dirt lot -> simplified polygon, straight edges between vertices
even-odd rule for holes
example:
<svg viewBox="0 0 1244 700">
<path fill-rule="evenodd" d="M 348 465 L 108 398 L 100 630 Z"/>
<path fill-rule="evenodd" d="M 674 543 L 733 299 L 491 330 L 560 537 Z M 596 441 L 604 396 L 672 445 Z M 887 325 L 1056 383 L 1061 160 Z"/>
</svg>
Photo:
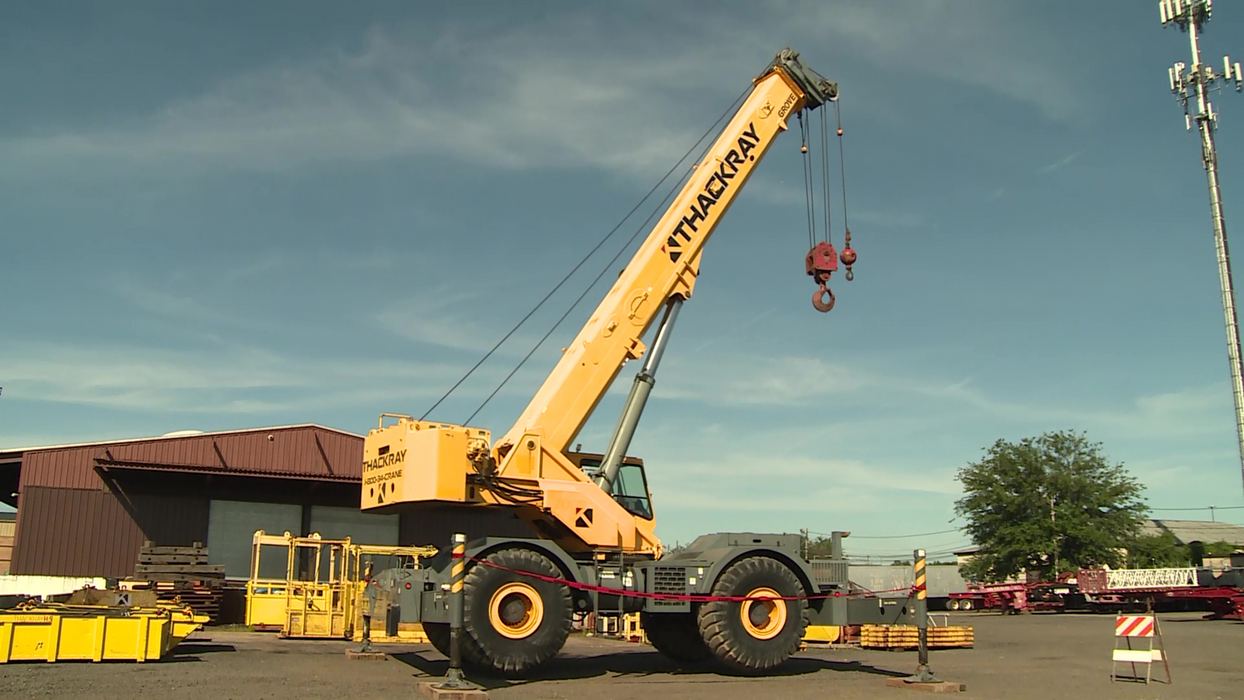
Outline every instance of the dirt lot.
<svg viewBox="0 0 1244 700">
<path fill-rule="evenodd" d="M 386 662 L 345 660 L 343 651 L 353 645 L 342 642 L 283 641 L 270 634 L 211 630 L 194 635 L 176 650 L 171 658 L 155 664 L 15 664 L 0 666 L 0 697 L 99 700 L 157 697 L 178 700 L 228 700 L 413 697 L 416 682 L 443 675 L 448 662 L 427 645 L 386 646 L 391 656 Z M 951 614 L 951 624 L 972 624 L 976 631 L 976 649 L 932 652 L 932 669 L 942 678 L 968 684 L 966 697 L 1045 700 L 1074 697 L 1145 699 L 1154 698 L 1244 698 L 1244 622 L 1202 621 L 1197 614 L 1173 614 L 1161 617 L 1172 665 L 1173 684 L 1110 683 L 1113 616 L 1052 614 L 1003 617 L 993 614 Z M 540 678 L 518 683 L 480 679 L 495 700 L 549 699 L 633 700 L 637 697 L 700 700 L 911 698 L 928 696 L 884 686 L 886 677 L 908 675 L 916 666 L 916 653 L 817 648 L 798 654 L 779 674 L 764 678 L 735 678 L 710 671 L 680 672 L 647 646 L 597 638 L 572 637 L 562 654 Z"/>
</svg>

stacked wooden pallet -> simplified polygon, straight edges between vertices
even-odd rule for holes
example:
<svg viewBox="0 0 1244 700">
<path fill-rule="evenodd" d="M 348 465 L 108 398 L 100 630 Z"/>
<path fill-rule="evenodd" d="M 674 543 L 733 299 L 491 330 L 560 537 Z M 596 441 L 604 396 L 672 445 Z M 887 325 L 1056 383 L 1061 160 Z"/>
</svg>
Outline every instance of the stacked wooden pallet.
<svg viewBox="0 0 1244 700">
<path fill-rule="evenodd" d="M 208 564 L 208 549 L 198 542 L 189 547 L 165 546 L 154 546 L 149 542 L 141 548 L 135 571 L 135 578 L 140 580 L 155 581 L 191 581 L 223 580 L 225 575 L 225 566 Z"/>
<path fill-rule="evenodd" d="M 910 625 L 863 625 L 860 634 L 860 647 L 865 648 L 896 650 L 914 649 L 918 647 L 918 628 Z M 944 626 L 942 627 L 929 627 L 927 631 L 927 642 L 930 649 L 965 647 L 974 647 L 974 629 L 970 626 Z"/>
<path fill-rule="evenodd" d="M 208 549 L 197 541 L 191 547 L 171 546 L 157 546 L 147 541 L 140 551 L 133 581 L 126 582 L 131 590 L 154 590 L 161 601 L 177 600 L 192 607 L 196 614 L 208 615 L 211 622 L 215 622 L 219 614 L 225 579 L 225 566 L 208 564 Z"/>
</svg>

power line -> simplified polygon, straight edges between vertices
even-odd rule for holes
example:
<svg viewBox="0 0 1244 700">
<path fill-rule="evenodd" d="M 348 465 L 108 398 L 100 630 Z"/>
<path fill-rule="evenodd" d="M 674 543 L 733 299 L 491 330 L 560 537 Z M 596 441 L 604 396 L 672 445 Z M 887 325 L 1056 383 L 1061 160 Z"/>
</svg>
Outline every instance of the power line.
<svg viewBox="0 0 1244 700">
<path fill-rule="evenodd" d="M 1206 506 L 1200 507 L 1178 508 L 1167 507 L 1163 508 L 1150 508 L 1151 511 L 1202 511 L 1207 510 L 1211 511 L 1222 510 L 1229 510 L 1244 509 L 1244 505 L 1238 505 L 1236 506 Z"/>
<path fill-rule="evenodd" d="M 849 555 L 888 556 L 910 556 L 913 550 L 912 549 L 900 550 L 875 550 L 849 549 L 844 547 L 844 551 Z M 972 544 L 967 540 L 955 543 L 940 543 L 930 548 L 925 548 L 926 552 L 937 553 L 952 553 Z"/>
<path fill-rule="evenodd" d="M 749 85 L 732 104 L 687 151 L 648 192 L 554 287 L 469 370 L 421 416 L 419 420 L 424 420 L 490 357 L 556 293 L 644 204 L 712 132 L 716 127 L 744 98 L 751 88 Z M 478 407 L 472 417 L 482 409 L 488 402 L 525 362 L 527 357 L 519 364 L 485 402 Z M 554 326 L 527 356 L 529 357 L 558 326 Z M 581 295 L 571 310 L 583 299 Z M 595 281 L 588 288 L 594 285 Z"/>
<path fill-rule="evenodd" d="M 960 532 L 959 528 L 932 532 L 917 533 L 904 535 L 870 536 L 863 536 L 851 535 L 850 539 L 854 540 L 863 539 L 899 539 L 939 535 Z M 825 533 L 809 531 L 809 534 L 831 537 L 830 533 Z"/>
</svg>

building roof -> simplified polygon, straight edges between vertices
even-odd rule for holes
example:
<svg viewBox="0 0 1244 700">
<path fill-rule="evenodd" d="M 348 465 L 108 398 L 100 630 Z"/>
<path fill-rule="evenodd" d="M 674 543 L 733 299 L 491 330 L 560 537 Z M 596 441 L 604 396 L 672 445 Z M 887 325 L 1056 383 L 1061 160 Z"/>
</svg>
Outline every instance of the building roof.
<svg viewBox="0 0 1244 700">
<path fill-rule="evenodd" d="M 1197 541 L 1208 543 L 1223 541 L 1239 546 L 1244 546 L 1244 527 L 1228 523 L 1203 521 L 1158 519 L 1144 521 L 1142 528 L 1142 535 L 1157 535 L 1169 531 L 1180 545 L 1184 545 Z"/>
<path fill-rule="evenodd" d="M 101 479 L 142 473 L 190 473 L 356 482 L 361 481 L 363 436 L 314 424 L 210 432 L 183 431 L 155 437 L 0 451 L 0 495 L 32 486 L 63 488 L 98 489 L 104 485 Z"/>
<path fill-rule="evenodd" d="M 195 430 L 176 431 L 157 436 L 142 437 L 49 445 L 7 448 L 0 448 L 0 460 L 17 457 L 26 452 L 81 447 L 137 443 L 187 437 L 208 437 L 224 435 L 235 435 L 256 432 L 311 428 L 334 432 L 349 436 L 362 438 L 363 436 L 339 429 L 312 423 L 215 431 L 207 432 Z"/>
</svg>

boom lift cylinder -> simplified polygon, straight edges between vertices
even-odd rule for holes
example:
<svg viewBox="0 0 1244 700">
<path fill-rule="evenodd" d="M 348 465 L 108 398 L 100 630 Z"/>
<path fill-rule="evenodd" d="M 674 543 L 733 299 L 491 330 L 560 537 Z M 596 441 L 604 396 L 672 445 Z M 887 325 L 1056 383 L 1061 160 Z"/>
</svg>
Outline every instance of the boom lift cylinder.
<svg viewBox="0 0 1244 700">
<path fill-rule="evenodd" d="M 620 469 L 649 396 L 654 386 L 656 372 L 683 301 L 682 297 L 674 297 L 669 302 L 657 332 L 656 338 L 643 366 L 637 375 L 620 417 L 613 436 L 603 458 L 595 481 L 604 491 L 611 492 L 613 483 Z"/>
</svg>

